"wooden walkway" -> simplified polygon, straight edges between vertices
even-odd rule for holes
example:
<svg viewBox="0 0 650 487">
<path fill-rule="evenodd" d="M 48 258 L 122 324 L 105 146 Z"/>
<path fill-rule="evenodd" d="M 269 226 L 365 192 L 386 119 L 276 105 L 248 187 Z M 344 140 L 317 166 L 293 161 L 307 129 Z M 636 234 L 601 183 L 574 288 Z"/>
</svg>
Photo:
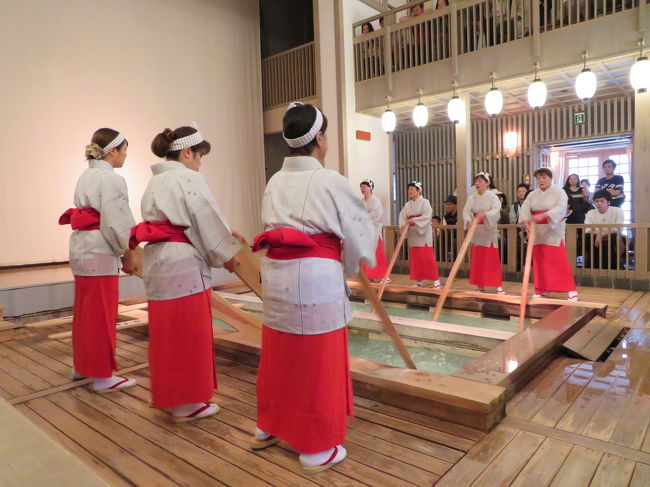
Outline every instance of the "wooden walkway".
<svg viewBox="0 0 650 487">
<path fill-rule="evenodd" d="M 0 395 L 12 403 L 27 417 L 114 486 L 246 486 L 431 486 L 485 436 L 482 432 L 359 398 L 355 399 L 356 417 L 350 423 L 347 443 L 348 459 L 330 471 L 314 476 L 303 476 L 295 454 L 286 443 L 257 453 L 248 450 L 248 440 L 256 424 L 255 368 L 225 360 L 218 361 L 219 390 L 215 398 L 222 408 L 218 415 L 192 424 L 173 425 L 166 413 L 149 407 L 149 379 L 147 365 L 147 335 L 131 330 L 118 333 L 117 355 L 120 366 L 139 369 L 126 375 L 138 379 L 138 387 L 120 393 L 101 395 L 90 392 L 86 386 L 70 382 L 69 376 L 72 363 L 70 340 L 48 340 L 44 334 L 65 330 L 61 326 L 37 330 L 9 330 L 0 332 Z"/>
<path fill-rule="evenodd" d="M 507 404 L 507 418 L 437 482 L 436 487 L 478 486 L 577 487 L 583 486 L 634 487 L 650 486 L 650 336 L 650 329 L 643 329 L 650 319 L 649 294 L 631 293 L 611 317 L 622 326 L 634 326 L 604 362 L 593 362 L 560 356 Z"/>
<path fill-rule="evenodd" d="M 215 399 L 223 408 L 218 415 L 192 424 L 174 425 L 166 413 L 150 408 L 146 334 L 133 330 L 118 332 L 117 362 L 139 381 L 136 388 L 110 395 L 99 395 L 68 379 L 72 362 L 70 339 L 50 340 L 45 336 L 68 328 L 0 330 L 0 395 L 113 486 L 381 486 L 578 486 L 583 485 L 650 486 L 650 346 L 650 336 L 644 328 L 650 323 L 650 293 L 584 288 L 581 293 L 584 299 L 606 302 L 610 307 L 608 317 L 634 328 L 604 364 L 560 356 L 509 402 L 507 419 L 489 434 L 360 398 L 355 398 L 356 416 L 348 428 L 348 459 L 330 471 L 314 476 L 302 476 L 295 454 L 286 443 L 255 454 L 248 449 L 248 440 L 255 425 L 255 368 L 227 360 L 218 360 L 219 389 Z M 517 284 L 505 285 L 509 292 L 516 292 Z M 470 288 L 466 281 L 459 280 L 458 288 Z"/>
</svg>

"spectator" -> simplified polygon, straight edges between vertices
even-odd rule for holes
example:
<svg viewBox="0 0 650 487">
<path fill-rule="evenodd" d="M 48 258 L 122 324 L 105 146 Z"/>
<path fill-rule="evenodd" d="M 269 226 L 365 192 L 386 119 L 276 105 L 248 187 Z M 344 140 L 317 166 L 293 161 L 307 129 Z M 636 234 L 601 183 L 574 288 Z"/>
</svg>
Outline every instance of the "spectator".
<svg viewBox="0 0 650 487">
<path fill-rule="evenodd" d="M 367 23 L 362 24 L 362 27 L 361 32 L 362 30 L 362 35 L 369 34 L 369 33 L 374 32 L 374 28 L 370 22 L 365 22 Z"/>
<path fill-rule="evenodd" d="M 441 225 L 442 223 L 441 217 L 436 215 L 432 217 L 432 224 L 435 225 Z"/>
<path fill-rule="evenodd" d="M 407 43 L 407 47 L 411 54 L 415 66 L 423 64 L 432 60 L 432 45 L 429 31 L 426 27 L 425 23 L 414 25 L 409 29 Z M 410 7 L 410 16 L 402 16 L 398 22 L 404 22 L 409 20 L 414 17 L 418 17 L 433 12 L 433 9 L 424 9 L 424 2 Z"/>
<path fill-rule="evenodd" d="M 595 268 L 609 269 L 607 268 L 616 268 L 616 263 L 618 251 L 617 245 L 618 228 L 586 228 L 586 267 L 591 267 L 591 262 Z M 610 206 L 612 199 L 611 194 L 605 190 L 599 190 L 594 195 L 594 203 L 596 208 L 589 211 L 586 216 L 585 224 L 609 224 L 616 225 L 624 223 L 624 215 L 622 210 L 617 207 Z"/>
<path fill-rule="evenodd" d="M 587 193 L 584 193 L 587 199 L 590 200 L 592 196 L 590 190 L 590 183 L 588 179 L 581 179 L 580 182 L 580 187 Z"/>
<path fill-rule="evenodd" d="M 611 194 L 611 206 L 620 208 L 625 200 L 624 187 L 624 180 L 622 176 L 613 174 L 616 167 L 615 161 L 609 159 L 603 162 L 602 166 L 605 176 L 599 179 L 595 187 L 596 191 L 601 190 L 605 190 Z"/>
<path fill-rule="evenodd" d="M 507 197 L 504 192 L 498 192 L 497 195 L 501 203 L 500 216 L 498 222 L 500 224 L 509 224 L 509 214 L 510 212 L 508 204 Z"/>
<path fill-rule="evenodd" d="M 445 208 L 445 213 L 443 219 L 443 225 L 457 225 L 457 197 L 454 195 L 449 195 L 444 202 Z"/>
<path fill-rule="evenodd" d="M 563 188 L 567 194 L 569 203 L 568 206 L 571 211 L 567 218 L 566 223 L 573 224 L 584 224 L 586 213 L 594 208 L 589 199 L 589 191 L 584 189 L 580 185 L 581 185 L 578 174 L 571 174 L 568 177 Z"/>
<path fill-rule="evenodd" d="M 529 186 L 525 184 L 521 183 L 517 187 L 517 192 L 516 190 L 517 197 L 517 201 L 512 204 L 510 208 L 509 217 L 509 224 L 517 224 L 518 222 L 519 211 L 530 190 Z"/>
</svg>

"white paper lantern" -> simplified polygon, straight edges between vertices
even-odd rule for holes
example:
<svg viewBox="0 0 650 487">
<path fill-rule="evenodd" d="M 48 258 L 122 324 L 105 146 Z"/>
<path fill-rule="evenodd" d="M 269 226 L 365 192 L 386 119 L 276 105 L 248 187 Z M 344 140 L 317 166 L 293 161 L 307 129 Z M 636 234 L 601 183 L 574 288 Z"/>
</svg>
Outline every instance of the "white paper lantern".
<svg viewBox="0 0 650 487">
<path fill-rule="evenodd" d="M 530 106 L 536 109 L 538 109 L 544 105 L 546 100 L 547 95 L 547 91 L 546 84 L 537 77 L 533 82 L 528 89 L 528 101 Z"/>
<path fill-rule="evenodd" d="M 390 109 L 386 109 L 383 113 L 381 117 L 381 125 L 383 130 L 387 133 L 391 133 L 395 130 L 396 124 L 396 116 L 394 112 Z"/>
<path fill-rule="evenodd" d="M 585 102 L 592 98 L 596 91 L 597 85 L 597 79 L 595 74 L 588 68 L 584 68 L 579 74 L 576 79 L 575 84 L 575 88 L 578 98 Z"/>
<path fill-rule="evenodd" d="M 486 95 L 485 100 L 485 106 L 487 113 L 493 117 L 497 115 L 502 111 L 503 105 L 503 96 L 501 92 L 498 88 L 492 87 Z"/>
<path fill-rule="evenodd" d="M 423 127 L 427 124 L 429 115 L 428 110 L 424 104 L 420 102 L 414 107 L 412 116 L 415 126 L 419 128 Z"/>
<path fill-rule="evenodd" d="M 450 100 L 448 104 L 447 110 L 449 119 L 454 123 L 458 123 L 464 119 L 465 106 L 464 102 L 460 99 L 458 95 L 454 95 Z"/>
<path fill-rule="evenodd" d="M 632 67 L 630 73 L 630 82 L 637 93 L 646 93 L 650 88 L 650 61 L 646 55 L 638 58 Z"/>
</svg>

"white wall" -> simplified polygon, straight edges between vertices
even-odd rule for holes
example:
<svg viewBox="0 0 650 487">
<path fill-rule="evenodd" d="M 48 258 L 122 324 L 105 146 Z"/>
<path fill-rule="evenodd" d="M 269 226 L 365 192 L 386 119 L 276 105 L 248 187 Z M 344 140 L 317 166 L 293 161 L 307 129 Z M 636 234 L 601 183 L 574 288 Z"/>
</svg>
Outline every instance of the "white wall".
<svg viewBox="0 0 650 487">
<path fill-rule="evenodd" d="M 345 79 L 347 146 L 346 160 L 347 164 L 346 173 L 354 187 L 357 188 L 362 179 L 369 178 L 375 182 L 375 193 L 381 201 L 384 211 L 383 218 L 384 224 L 390 224 L 390 207 L 392 203 L 392 196 L 390 192 L 390 184 L 389 137 L 381 128 L 380 119 L 361 114 L 355 113 L 355 94 L 352 28 L 353 23 L 378 13 L 358 0 L 344 0 L 343 5 L 343 25 L 345 53 Z M 371 141 L 356 140 L 356 130 L 363 130 L 371 133 Z"/>
<path fill-rule="evenodd" d="M 167 126 L 174 127 L 195 121 L 214 149 L 204 160 L 201 170 L 208 180 L 217 201 L 230 223 L 249 237 L 260 229 L 259 208 L 264 182 L 258 0 L 113 0 L 106 2 L 82 0 L 3 0 L 0 4 L 0 43 L 3 47 L 0 134 L 0 266 L 67 260 L 69 228 L 57 226 L 58 215 L 71 205 L 75 181 L 86 165 L 82 154 L 95 128 L 106 126 L 122 131 L 130 142 L 126 167 L 117 171 L 126 178 L 135 219 L 140 219 L 139 201 L 150 174 L 149 166 L 157 161 L 149 148 L 153 136 Z"/>
</svg>

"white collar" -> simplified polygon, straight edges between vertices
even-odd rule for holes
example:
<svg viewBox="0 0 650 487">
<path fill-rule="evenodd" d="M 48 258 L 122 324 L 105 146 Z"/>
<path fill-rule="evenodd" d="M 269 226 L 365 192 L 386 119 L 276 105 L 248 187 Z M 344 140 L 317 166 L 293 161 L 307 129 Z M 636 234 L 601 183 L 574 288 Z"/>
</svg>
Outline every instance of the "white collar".
<svg viewBox="0 0 650 487">
<path fill-rule="evenodd" d="M 161 162 L 157 163 L 151 166 L 152 174 L 156 175 L 172 170 L 182 168 L 187 168 L 184 164 L 178 161 L 166 161 Z"/>
<path fill-rule="evenodd" d="M 115 169 L 114 168 L 111 164 L 104 160 L 98 159 L 91 159 L 87 162 L 89 163 L 89 167 L 92 168 L 107 169 L 112 171 Z"/>
<path fill-rule="evenodd" d="M 301 171 L 312 170 L 322 168 L 322 166 L 319 160 L 313 157 L 309 156 L 292 156 L 288 157 L 285 157 L 282 168 L 282 170 L 289 171 Z"/>
</svg>

